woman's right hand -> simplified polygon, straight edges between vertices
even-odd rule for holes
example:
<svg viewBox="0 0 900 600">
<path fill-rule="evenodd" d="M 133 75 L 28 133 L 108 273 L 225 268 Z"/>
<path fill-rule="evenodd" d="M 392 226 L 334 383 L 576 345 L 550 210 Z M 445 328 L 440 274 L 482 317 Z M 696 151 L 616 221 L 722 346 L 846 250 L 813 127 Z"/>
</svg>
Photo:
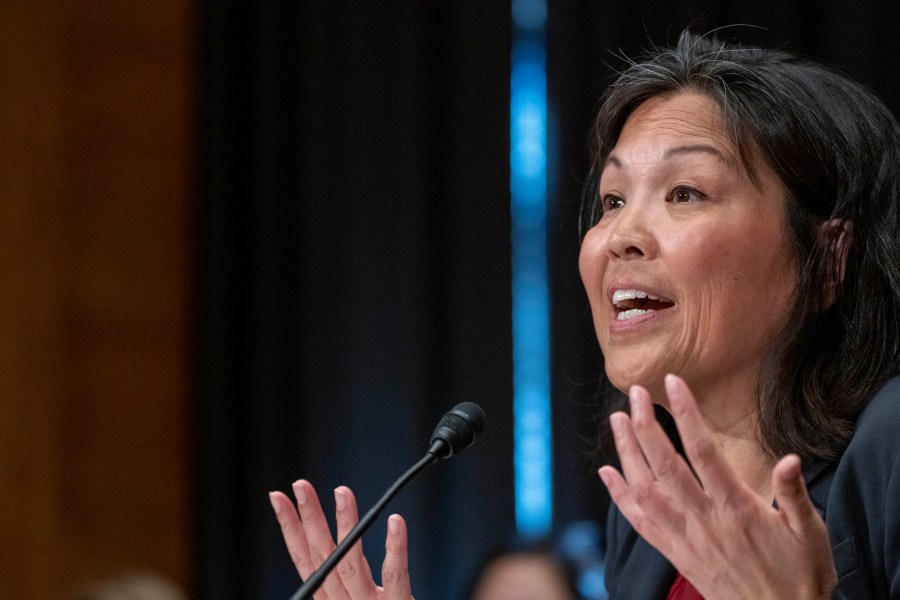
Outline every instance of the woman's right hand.
<svg viewBox="0 0 900 600">
<path fill-rule="evenodd" d="M 398 515 L 391 515 L 388 520 L 388 531 L 385 545 L 386 554 L 382 569 L 382 587 L 375 584 L 367 561 L 363 553 L 361 540 L 355 543 L 325 580 L 314 596 L 315 600 L 412 600 L 408 568 L 407 535 L 405 521 Z M 270 492 L 270 499 L 292 560 L 301 578 L 305 581 L 336 547 L 315 490 L 308 481 L 300 480 L 292 484 L 297 506 L 282 492 Z M 349 488 L 341 486 L 335 490 L 337 532 L 339 540 L 344 538 L 359 520 L 355 497 Z"/>
</svg>

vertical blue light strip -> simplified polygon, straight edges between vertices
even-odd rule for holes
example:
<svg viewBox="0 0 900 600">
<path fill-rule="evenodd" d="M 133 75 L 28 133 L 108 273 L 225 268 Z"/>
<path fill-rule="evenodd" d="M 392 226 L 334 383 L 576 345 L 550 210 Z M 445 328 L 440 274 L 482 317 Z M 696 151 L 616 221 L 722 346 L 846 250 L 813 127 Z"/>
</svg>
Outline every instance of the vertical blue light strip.
<svg viewBox="0 0 900 600">
<path fill-rule="evenodd" d="M 514 414 L 514 458 L 516 525 L 520 537 L 531 539 L 549 534 L 552 523 L 552 441 L 550 399 L 549 305 L 547 243 L 547 119 L 545 46 L 546 0 L 512 0 L 513 36 L 510 115 L 511 133 L 512 306 Z"/>
</svg>

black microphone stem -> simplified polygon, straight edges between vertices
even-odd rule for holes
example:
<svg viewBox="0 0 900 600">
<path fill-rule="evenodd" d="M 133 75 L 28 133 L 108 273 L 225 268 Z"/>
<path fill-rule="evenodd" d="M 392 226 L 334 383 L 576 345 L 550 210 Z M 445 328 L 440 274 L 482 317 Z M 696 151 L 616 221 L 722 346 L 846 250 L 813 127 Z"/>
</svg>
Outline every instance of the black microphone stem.
<svg viewBox="0 0 900 600">
<path fill-rule="evenodd" d="M 329 556 L 303 584 L 289 600 L 309 600 L 313 594 L 321 585 L 326 577 L 351 547 L 371 525 L 390 500 L 414 477 L 428 466 L 438 460 L 437 456 L 432 453 L 434 446 L 430 451 L 394 483 L 377 503 L 357 524 L 337 546 Z"/>
</svg>

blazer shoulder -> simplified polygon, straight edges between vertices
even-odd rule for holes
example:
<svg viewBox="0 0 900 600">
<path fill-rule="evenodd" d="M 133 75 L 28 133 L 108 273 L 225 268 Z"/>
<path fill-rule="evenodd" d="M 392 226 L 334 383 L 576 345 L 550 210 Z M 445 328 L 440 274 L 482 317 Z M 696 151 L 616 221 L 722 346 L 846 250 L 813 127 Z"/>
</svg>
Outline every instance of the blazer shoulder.
<svg viewBox="0 0 900 600">
<path fill-rule="evenodd" d="M 895 508 L 900 497 L 900 435 L 900 378 L 893 378 L 884 385 L 858 417 L 852 438 L 831 477 L 823 477 L 820 484 L 811 489 L 811 495 L 818 497 L 827 496 L 827 508 L 824 515 L 830 534 L 839 581 L 834 598 L 900 598 L 900 514 Z"/>
<path fill-rule="evenodd" d="M 900 377 L 894 377 L 884 385 L 860 414 L 857 420 L 854 434 L 846 451 L 852 455 L 857 454 L 866 455 L 870 458 L 877 457 L 884 459 L 892 459 L 900 455 L 900 438 L 897 434 L 900 429 Z"/>
</svg>

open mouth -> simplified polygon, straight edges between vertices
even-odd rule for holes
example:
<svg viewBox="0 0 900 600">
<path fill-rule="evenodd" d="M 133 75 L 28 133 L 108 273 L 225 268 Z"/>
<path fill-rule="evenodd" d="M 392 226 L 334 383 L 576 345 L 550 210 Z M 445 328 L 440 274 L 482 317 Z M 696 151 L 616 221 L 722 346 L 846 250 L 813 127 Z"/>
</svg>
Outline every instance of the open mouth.
<svg viewBox="0 0 900 600">
<path fill-rule="evenodd" d="M 674 306 L 674 302 L 664 298 L 639 290 L 633 289 L 627 290 L 617 290 L 613 293 L 612 302 L 615 307 L 617 314 L 617 320 L 628 320 L 648 313 L 662 310 Z"/>
</svg>

